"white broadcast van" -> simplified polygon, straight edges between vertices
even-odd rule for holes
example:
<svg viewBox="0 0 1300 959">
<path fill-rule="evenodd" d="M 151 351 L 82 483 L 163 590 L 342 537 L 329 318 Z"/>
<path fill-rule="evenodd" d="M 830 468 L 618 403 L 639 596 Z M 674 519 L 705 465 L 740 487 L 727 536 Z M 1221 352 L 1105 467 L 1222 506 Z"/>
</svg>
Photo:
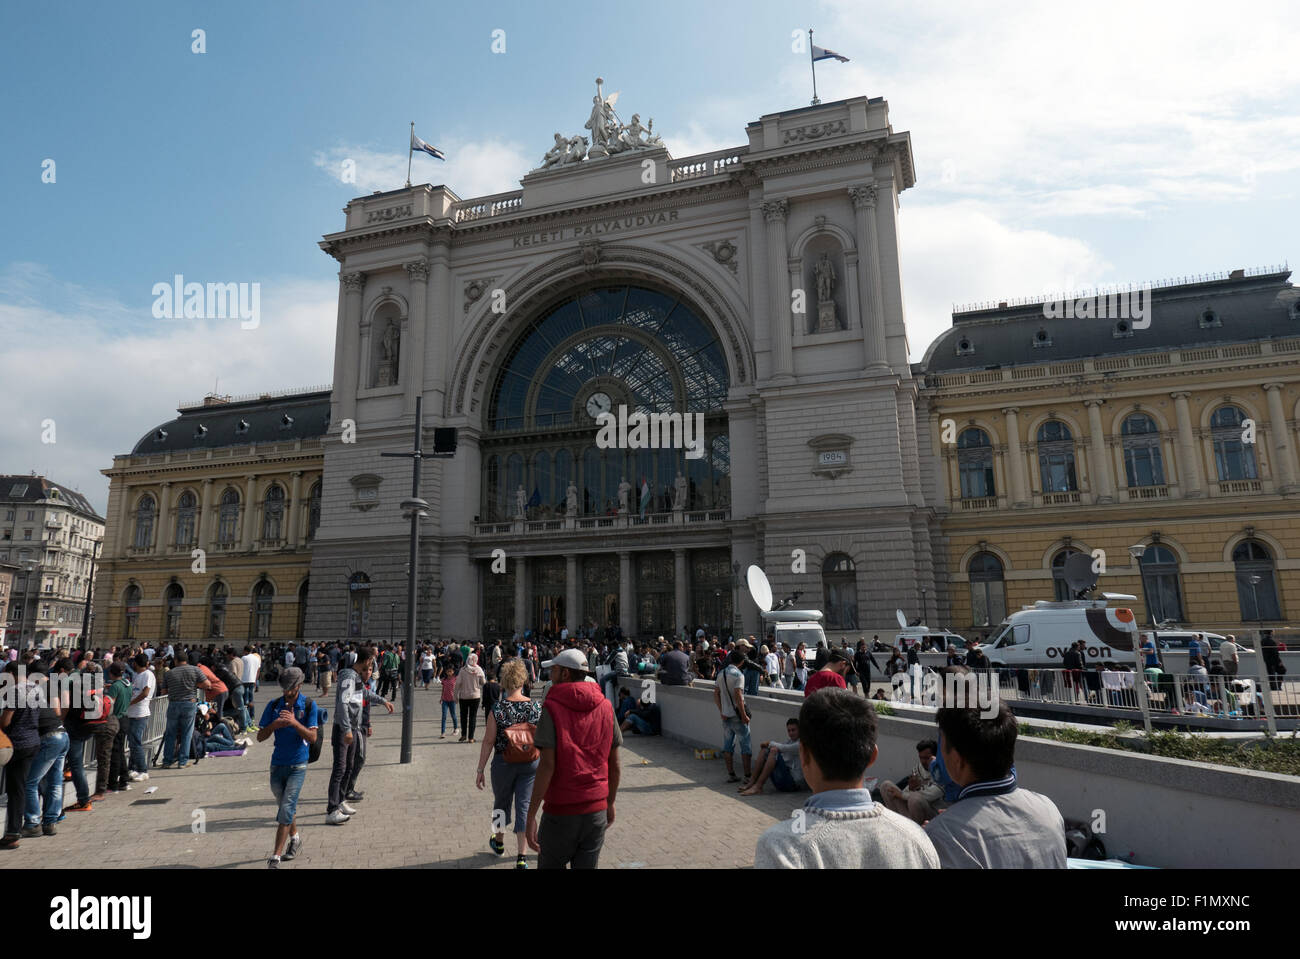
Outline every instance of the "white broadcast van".
<svg viewBox="0 0 1300 959">
<path fill-rule="evenodd" d="M 1097 600 L 1039 601 L 1010 614 L 1000 625 L 997 632 L 981 647 L 993 667 L 1020 667 L 1061 668 L 1064 654 L 1079 640 L 1086 640 L 1086 664 L 1109 661 L 1127 664 L 1136 662 L 1138 635 L 1135 616 L 1127 606 L 1109 607 L 1107 600 L 1132 601 L 1134 596 L 1107 593 Z"/>
<path fill-rule="evenodd" d="M 747 584 L 752 597 L 759 608 L 763 623 L 764 636 L 774 633 L 776 642 L 786 644 L 793 650 L 802 642 L 810 654 L 820 645 L 828 645 L 821 623 L 824 614 L 819 610 L 773 609 L 773 598 L 770 585 L 764 573 L 754 564 L 747 569 Z"/>
</svg>

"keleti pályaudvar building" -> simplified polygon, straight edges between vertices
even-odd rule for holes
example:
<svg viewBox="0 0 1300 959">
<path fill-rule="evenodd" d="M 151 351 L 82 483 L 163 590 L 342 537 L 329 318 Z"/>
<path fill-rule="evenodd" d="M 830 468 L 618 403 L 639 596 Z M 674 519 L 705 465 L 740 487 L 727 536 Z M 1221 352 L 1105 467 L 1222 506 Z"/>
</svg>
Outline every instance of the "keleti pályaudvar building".
<svg viewBox="0 0 1300 959">
<path fill-rule="evenodd" d="M 426 460 L 421 495 L 432 507 L 422 525 L 419 637 L 509 636 L 516 629 L 619 625 L 628 636 L 650 636 L 701 625 L 757 632 L 760 621 L 742 583 L 749 563 L 764 566 L 779 597 L 798 590 L 825 612 L 832 631 L 892 622 L 895 607 L 921 609 L 923 590 L 934 596 L 936 520 L 921 491 L 932 487 L 929 442 L 919 444 L 899 271 L 898 198 L 914 181 L 910 137 L 891 128 L 884 99 L 857 98 L 766 115 L 746 127 L 747 140 L 736 148 L 678 159 L 637 113 L 625 123 L 599 86 L 581 135 L 562 133 L 517 191 L 462 201 L 449 187 L 423 185 L 355 199 L 346 207 L 346 227 L 320 243 L 341 264 L 331 428 L 326 440 L 323 515 L 313 550 L 309 636 L 385 638 L 404 621 L 408 530 L 398 506 L 411 492 L 411 461 L 379 455 L 411 449 L 417 396 L 422 398 L 426 449 L 437 426 L 459 429 L 455 456 Z M 598 441 L 602 414 L 679 416 L 701 430 L 688 449 L 675 429 L 673 446 Z"/>
</svg>

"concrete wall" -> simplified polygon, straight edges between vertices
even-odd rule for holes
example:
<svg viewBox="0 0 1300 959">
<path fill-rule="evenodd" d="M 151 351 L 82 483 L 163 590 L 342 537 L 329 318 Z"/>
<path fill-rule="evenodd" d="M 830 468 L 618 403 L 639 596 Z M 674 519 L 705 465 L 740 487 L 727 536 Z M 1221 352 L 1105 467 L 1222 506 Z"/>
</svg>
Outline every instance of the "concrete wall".
<svg viewBox="0 0 1300 959">
<path fill-rule="evenodd" d="M 1097 809 L 1105 815 L 1104 841 L 1109 855 L 1144 865 L 1172 868 L 1292 868 L 1300 859 L 1300 777 L 1228 768 L 1024 737 L 1017 744 L 1017 770 L 1021 786 L 1049 795 L 1067 819 L 1093 820 Z M 697 682 L 696 687 L 655 686 L 666 736 L 691 745 L 720 748 L 723 729 L 713 699 L 713 683 Z M 879 757 L 869 774 L 895 780 L 904 776 L 916 761 L 915 743 L 935 736 L 936 726 L 923 712 L 895 707 L 900 715 L 879 717 Z M 798 693 L 750 698 L 752 746 L 765 739 L 784 739 L 784 720 L 797 714 L 803 698 Z"/>
</svg>

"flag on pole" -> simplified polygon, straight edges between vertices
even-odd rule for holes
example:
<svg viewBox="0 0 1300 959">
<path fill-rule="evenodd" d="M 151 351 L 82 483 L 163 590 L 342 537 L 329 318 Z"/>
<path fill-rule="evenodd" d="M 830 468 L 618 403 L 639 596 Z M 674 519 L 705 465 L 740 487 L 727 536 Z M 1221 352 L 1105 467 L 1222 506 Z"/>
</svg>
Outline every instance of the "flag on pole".
<svg viewBox="0 0 1300 959">
<path fill-rule="evenodd" d="M 541 502 L 540 489 L 536 485 L 533 492 L 526 505 L 530 508 L 540 506 Z"/>
<path fill-rule="evenodd" d="M 651 499 L 650 488 L 647 481 L 643 476 L 643 482 L 641 491 L 640 506 L 640 513 L 643 518 Z"/>
<path fill-rule="evenodd" d="M 850 62 L 848 58 L 833 51 L 813 44 L 812 49 L 812 58 L 814 62 L 826 59 L 835 59 L 841 62 Z"/>
<path fill-rule="evenodd" d="M 413 151 L 423 152 L 437 159 L 445 161 L 445 155 L 439 150 L 416 136 L 412 127 L 410 149 Z"/>
</svg>

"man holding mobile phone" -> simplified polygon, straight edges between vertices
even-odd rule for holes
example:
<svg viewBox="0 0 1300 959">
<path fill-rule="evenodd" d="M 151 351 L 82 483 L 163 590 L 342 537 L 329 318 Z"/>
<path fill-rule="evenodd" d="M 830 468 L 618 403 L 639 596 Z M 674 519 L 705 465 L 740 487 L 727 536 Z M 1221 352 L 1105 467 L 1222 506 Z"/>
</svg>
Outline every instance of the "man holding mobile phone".
<svg viewBox="0 0 1300 959">
<path fill-rule="evenodd" d="M 278 804 L 275 846 L 267 864 L 270 869 L 277 869 L 282 859 L 286 861 L 294 858 L 301 849 L 302 839 L 295 822 L 297 801 L 306 776 L 310 755 L 310 746 L 318 736 L 318 710 L 315 702 L 302 696 L 300 691 L 304 677 L 302 670 L 291 666 L 281 671 L 279 679 L 283 696 L 268 703 L 260 721 L 257 739 L 262 742 L 274 735 L 275 743 L 270 765 L 270 786 Z"/>
</svg>

